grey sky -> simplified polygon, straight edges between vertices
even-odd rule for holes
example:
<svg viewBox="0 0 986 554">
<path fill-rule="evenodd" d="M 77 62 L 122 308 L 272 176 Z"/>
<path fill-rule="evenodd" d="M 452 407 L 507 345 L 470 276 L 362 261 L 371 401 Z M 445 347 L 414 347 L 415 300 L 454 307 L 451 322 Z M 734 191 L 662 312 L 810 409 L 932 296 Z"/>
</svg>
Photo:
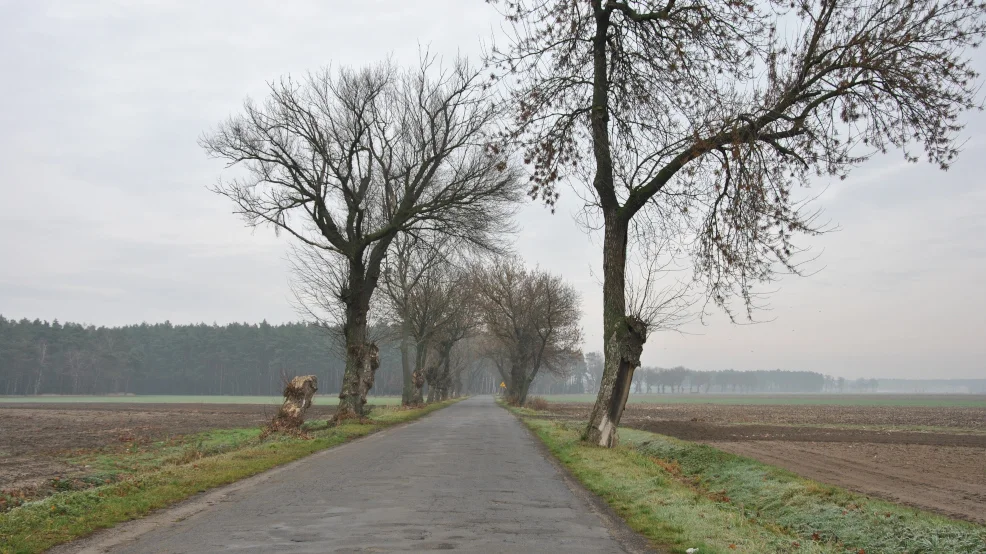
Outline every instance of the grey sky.
<svg viewBox="0 0 986 554">
<path fill-rule="evenodd" d="M 298 318 L 290 306 L 284 255 L 287 238 L 245 228 L 227 202 L 205 190 L 220 172 L 220 164 L 206 159 L 196 143 L 198 135 L 238 108 L 245 95 L 263 96 L 266 81 L 328 64 L 364 64 L 392 55 L 400 63 L 414 62 L 421 44 L 444 55 L 479 53 L 479 41 L 498 27 L 498 16 L 481 0 L 375 0 L 359 2 L 66 2 L 0 0 L 0 279 L 0 313 L 6 316 L 81 321 L 110 325 L 169 319 L 174 322 L 284 321 Z M 645 365 L 685 365 L 697 369 L 808 369 L 845 376 L 986 377 L 986 190 L 980 185 L 986 172 L 986 117 L 970 113 L 965 153 L 947 174 L 925 164 L 907 165 L 897 152 L 873 160 L 844 182 L 819 181 L 818 190 L 830 184 L 819 205 L 842 230 L 811 242 L 823 255 L 812 278 L 786 278 L 772 299 L 771 323 L 736 327 L 719 315 L 687 329 L 689 335 L 659 334 L 647 341 Z M 585 236 L 570 218 L 578 198 L 565 193 L 557 216 L 532 203 L 522 209 L 517 249 L 528 261 L 562 274 L 583 292 L 587 350 L 600 349 L 601 294 L 591 270 L 602 263 L 597 241 Z"/>
</svg>

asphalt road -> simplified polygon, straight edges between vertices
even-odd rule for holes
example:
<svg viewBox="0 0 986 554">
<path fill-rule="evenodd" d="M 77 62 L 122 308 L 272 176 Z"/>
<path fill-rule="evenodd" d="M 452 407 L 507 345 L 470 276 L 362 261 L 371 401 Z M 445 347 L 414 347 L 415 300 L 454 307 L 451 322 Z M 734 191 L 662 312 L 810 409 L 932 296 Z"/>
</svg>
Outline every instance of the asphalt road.
<svg viewBox="0 0 986 554">
<path fill-rule="evenodd" d="M 311 457 L 236 490 L 188 516 L 166 512 L 158 516 L 159 523 L 126 538 L 99 545 L 100 539 L 90 542 L 85 550 L 125 553 L 257 552 L 289 552 L 294 553 L 424 551 L 455 550 L 470 552 L 625 552 L 624 547 L 633 550 L 636 539 L 544 456 L 543 449 L 515 417 L 493 403 L 491 397 L 476 397 L 460 402 L 406 426 L 395 428 Z"/>
</svg>

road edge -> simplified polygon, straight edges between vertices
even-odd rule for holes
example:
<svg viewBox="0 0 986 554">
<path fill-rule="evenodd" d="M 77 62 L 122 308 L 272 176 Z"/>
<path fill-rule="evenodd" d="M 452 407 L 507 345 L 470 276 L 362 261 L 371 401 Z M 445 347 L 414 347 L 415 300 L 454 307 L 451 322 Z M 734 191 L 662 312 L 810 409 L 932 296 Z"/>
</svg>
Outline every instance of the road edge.
<svg viewBox="0 0 986 554">
<path fill-rule="evenodd" d="M 300 465 L 330 454 L 358 443 L 375 440 L 422 421 L 450 406 L 470 396 L 463 396 L 450 404 L 409 421 L 385 427 L 369 434 L 316 452 L 243 479 L 197 494 L 168 507 L 152 512 L 146 516 L 120 523 L 111 527 L 99 530 L 87 536 L 54 546 L 46 551 L 49 554 L 99 554 L 107 552 L 113 548 L 135 540 L 147 533 L 175 523 L 181 522 L 206 510 L 218 503 L 226 501 L 237 493 L 263 483 L 285 471 L 289 471 Z"/>
<path fill-rule="evenodd" d="M 571 472 L 550 450 L 525 422 L 522 416 L 514 412 L 500 402 L 496 404 L 519 421 L 527 434 L 532 439 L 539 454 L 551 464 L 558 471 L 569 490 L 593 512 L 600 518 L 612 537 L 627 554 L 652 554 L 663 552 L 655 549 L 651 542 L 644 536 L 630 527 L 622 517 L 608 504 L 600 497 L 586 488 Z"/>
</svg>

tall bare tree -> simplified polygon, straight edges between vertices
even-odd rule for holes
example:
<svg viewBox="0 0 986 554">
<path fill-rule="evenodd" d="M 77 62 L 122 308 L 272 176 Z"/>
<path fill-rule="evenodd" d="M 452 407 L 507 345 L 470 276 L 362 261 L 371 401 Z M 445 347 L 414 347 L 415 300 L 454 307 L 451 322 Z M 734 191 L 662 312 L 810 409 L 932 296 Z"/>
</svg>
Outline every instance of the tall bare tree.
<svg viewBox="0 0 986 554">
<path fill-rule="evenodd" d="M 489 60 L 512 84 L 510 105 L 516 110 L 509 138 L 520 141 L 533 174 L 530 195 L 554 204 L 559 180 L 572 174 L 589 185 L 590 205 L 602 219 L 605 371 L 584 439 L 611 447 L 648 330 L 646 323 L 628 313 L 626 298 L 627 251 L 630 238 L 689 235 L 696 277 L 710 299 L 732 315 L 730 298 L 741 298 L 749 317 L 758 284 L 774 280 L 777 270 L 799 272 L 794 235 L 818 233 L 819 226 L 797 190 L 814 176 L 845 176 L 850 169 L 875 154 L 897 147 L 913 162 L 922 146 L 929 161 L 944 168 L 955 159 L 962 111 L 977 107 L 978 75 L 969 67 L 968 49 L 977 46 L 984 33 L 984 4 L 976 1 L 880 0 L 713 1 L 707 0 L 495 0 L 514 32 L 511 44 L 491 51 Z"/>
<path fill-rule="evenodd" d="M 431 230 L 481 247 L 497 242 L 500 225 L 507 220 L 517 198 L 517 172 L 510 167 L 507 154 L 490 144 L 486 134 L 498 114 L 474 70 L 460 60 L 451 69 L 441 70 L 427 57 L 419 66 L 402 71 L 388 62 L 360 69 L 320 70 L 298 81 L 288 77 L 271 84 L 269 95 L 262 104 L 246 100 L 241 114 L 232 117 L 200 140 L 209 155 L 226 161 L 238 170 L 215 186 L 214 191 L 231 199 L 250 225 L 269 225 L 292 236 L 296 241 L 323 254 L 333 272 L 325 299 L 339 304 L 339 320 L 345 340 L 347 363 L 340 395 L 338 417 L 362 416 L 366 390 L 372 381 L 372 343 L 367 339 L 368 313 L 386 253 L 395 237 L 412 229 Z"/>
<path fill-rule="evenodd" d="M 562 376 L 569 366 L 568 362 L 582 340 L 579 324 L 581 316 L 580 298 L 576 290 L 559 277 L 538 269 L 530 270 L 514 259 L 501 259 L 473 271 L 479 312 L 487 338 L 486 348 L 507 384 L 507 396 L 513 402 L 524 405 L 530 385 L 542 369 Z"/>
</svg>

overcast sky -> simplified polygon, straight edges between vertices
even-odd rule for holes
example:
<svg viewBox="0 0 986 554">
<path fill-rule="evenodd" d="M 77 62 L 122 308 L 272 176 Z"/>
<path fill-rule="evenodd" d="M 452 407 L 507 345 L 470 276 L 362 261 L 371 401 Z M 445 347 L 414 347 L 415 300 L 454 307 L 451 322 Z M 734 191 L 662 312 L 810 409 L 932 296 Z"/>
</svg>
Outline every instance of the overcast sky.
<svg viewBox="0 0 986 554">
<path fill-rule="evenodd" d="M 477 55 L 480 41 L 498 29 L 498 16 L 481 0 L 366 0 L 359 2 L 63 2 L 0 0 L 0 315 L 110 325 L 169 320 L 173 322 L 286 321 L 298 319 L 290 303 L 284 238 L 268 230 L 250 231 L 231 213 L 231 204 L 205 189 L 220 174 L 221 164 L 207 159 L 195 141 L 203 132 L 237 109 L 246 95 L 263 96 L 266 81 L 330 64 L 365 64 L 392 55 L 398 62 L 415 62 L 421 43 L 439 53 Z M 736 327 L 719 315 L 687 328 L 688 334 L 657 334 L 646 343 L 644 365 L 683 365 L 696 369 L 803 369 L 850 377 L 986 378 L 986 190 L 981 185 L 986 174 L 986 117 L 970 113 L 963 156 L 947 174 L 926 164 L 906 165 L 897 152 L 873 160 L 842 182 L 818 181 L 818 190 L 829 187 L 818 204 L 842 230 L 810 242 L 823 255 L 812 278 L 786 278 L 771 299 L 770 323 Z M 592 269 L 602 265 L 598 238 L 587 237 L 572 220 L 578 198 L 565 193 L 556 216 L 532 202 L 521 210 L 517 250 L 530 262 L 564 275 L 584 295 L 586 350 L 601 349 L 601 293 Z"/>
</svg>

